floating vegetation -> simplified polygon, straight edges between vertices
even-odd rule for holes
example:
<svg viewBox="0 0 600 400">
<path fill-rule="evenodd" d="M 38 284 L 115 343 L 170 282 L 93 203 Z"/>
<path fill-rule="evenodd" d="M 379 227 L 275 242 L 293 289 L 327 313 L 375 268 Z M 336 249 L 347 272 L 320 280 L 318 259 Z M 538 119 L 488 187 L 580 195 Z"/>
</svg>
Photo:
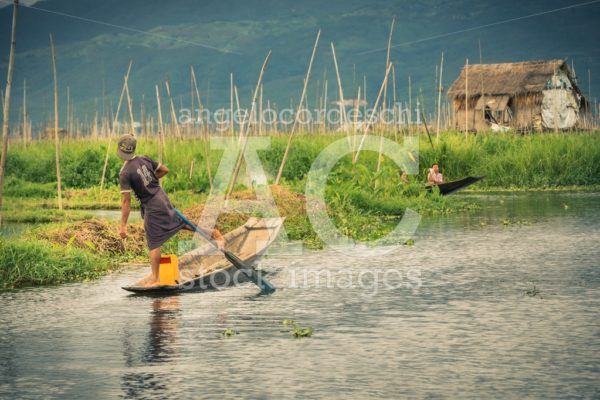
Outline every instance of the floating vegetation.
<svg viewBox="0 0 600 400">
<path fill-rule="evenodd" d="M 293 327 L 292 334 L 295 338 L 308 337 L 312 336 L 312 335 L 314 331 L 312 327 L 302 327 L 298 325 L 294 325 Z"/>
<path fill-rule="evenodd" d="M 231 328 L 227 328 L 220 334 L 225 337 L 230 337 L 235 336 L 239 334 L 239 331 L 237 331 Z"/>
<path fill-rule="evenodd" d="M 282 325 L 286 327 L 290 327 L 292 336 L 296 338 L 309 337 L 313 335 L 314 329 L 311 327 L 303 327 L 298 324 L 292 319 L 286 319 L 282 321 Z"/>
<path fill-rule="evenodd" d="M 535 284 L 531 284 L 533 285 L 529 288 L 525 290 L 525 294 L 528 296 L 533 297 L 539 296 L 540 295 L 540 291 Z"/>
<path fill-rule="evenodd" d="M 515 225 L 522 226 L 527 226 L 531 225 L 531 221 L 521 219 L 511 218 L 506 218 L 502 220 L 502 224 L 505 226 Z"/>
</svg>

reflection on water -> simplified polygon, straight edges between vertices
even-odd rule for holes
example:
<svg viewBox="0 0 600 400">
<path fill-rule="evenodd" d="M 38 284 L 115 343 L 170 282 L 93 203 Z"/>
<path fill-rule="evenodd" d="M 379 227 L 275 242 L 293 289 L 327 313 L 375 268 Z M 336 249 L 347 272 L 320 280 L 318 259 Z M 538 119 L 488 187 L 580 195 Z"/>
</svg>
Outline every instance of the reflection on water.
<svg viewBox="0 0 600 400">
<path fill-rule="evenodd" d="M 156 298 L 151 301 L 152 306 L 149 321 L 149 331 L 141 349 L 133 348 L 130 338 L 131 332 L 125 329 L 123 341 L 124 354 L 126 369 L 122 379 L 123 397 L 128 398 L 142 398 L 152 395 L 164 394 L 167 389 L 168 376 L 161 374 L 157 374 L 142 372 L 129 372 L 136 369 L 140 365 L 167 363 L 176 355 L 176 339 L 179 326 L 180 303 L 178 295 L 164 298 Z M 136 360 L 136 354 L 141 354 L 140 360 Z"/>
<path fill-rule="evenodd" d="M 126 270 L 93 282 L 0 293 L 0 398 L 46 397 L 53 398 L 299 398 L 510 397 L 515 398 L 600 397 L 600 264 L 600 195 L 596 194 L 539 194 L 472 196 L 483 205 L 476 213 L 424 218 L 414 244 L 384 258 L 352 258 L 328 250 L 291 257 L 277 256 L 264 261 L 263 268 L 273 273 L 268 278 L 280 289 L 271 296 L 257 296 L 253 286 L 161 298 L 131 296 L 120 288 L 147 273 L 147 267 Z M 316 329 L 313 338 L 295 340 L 280 324 L 286 318 Z M 338 277 L 358 277 L 367 270 L 371 273 L 361 286 L 348 284 Z M 408 286 L 405 271 L 417 269 L 420 286 Z M 306 285 L 290 286 L 291 278 L 310 273 Z M 228 339 L 220 334 L 229 326 L 241 333 Z M 389 275 L 388 286 L 379 278 L 394 269 L 402 273 Z M 327 274 L 334 281 L 330 287 L 322 283 Z"/>
</svg>

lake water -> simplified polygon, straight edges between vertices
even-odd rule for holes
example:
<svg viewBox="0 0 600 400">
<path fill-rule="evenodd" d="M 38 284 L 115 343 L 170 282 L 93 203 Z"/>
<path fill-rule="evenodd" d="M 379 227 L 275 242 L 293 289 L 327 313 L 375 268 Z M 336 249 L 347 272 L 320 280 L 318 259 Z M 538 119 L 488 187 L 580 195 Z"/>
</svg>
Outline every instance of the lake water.
<svg viewBox="0 0 600 400">
<path fill-rule="evenodd" d="M 279 290 L 271 296 L 259 296 L 253 286 L 168 297 L 135 297 L 120 289 L 146 273 L 148 268 L 134 267 L 93 282 L 0 293 L 0 398 L 53 398 L 362 398 L 439 397 L 467 398 L 512 397 L 551 398 L 600 397 L 600 194 L 541 193 L 508 195 L 471 195 L 483 208 L 468 214 L 424 218 L 412 246 L 404 246 L 398 252 L 381 258 L 357 258 L 331 251 L 309 252 L 301 256 L 273 256 L 260 263 Z M 294 339 L 281 322 L 287 318 L 316 330 L 311 338 Z M 240 333 L 228 338 L 221 334 L 228 327 Z"/>
</svg>

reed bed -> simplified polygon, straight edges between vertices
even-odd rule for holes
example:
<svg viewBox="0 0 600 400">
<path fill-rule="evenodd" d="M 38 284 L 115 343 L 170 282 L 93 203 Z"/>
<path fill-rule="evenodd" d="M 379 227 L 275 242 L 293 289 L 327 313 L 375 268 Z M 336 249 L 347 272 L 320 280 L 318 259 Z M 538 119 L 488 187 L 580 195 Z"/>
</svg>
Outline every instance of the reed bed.
<svg viewBox="0 0 600 400">
<path fill-rule="evenodd" d="M 439 162 L 446 179 L 460 178 L 469 175 L 485 175 L 486 179 L 479 183 L 477 187 L 518 188 L 537 188 L 600 184 L 600 138 L 598 133 L 551 133 L 521 136 L 512 134 L 481 134 L 465 138 L 461 132 L 445 132 L 432 148 L 425 135 L 421 135 L 419 159 L 419 174 L 416 180 L 424 180 L 427 169 L 433 162 Z M 55 187 L 54 148 L 52 142 L 39 142 L 28 146 L 14 145 L 7 160 L 7 196 L 24 197 L 38 193 L 40 197 L 50 196 Z M 205 165 L 204 140 L 200 138 L 178 140 L 174 139 L 166 141 L 164 161 L 171 170 L 163 185 L 167 191 L 181 190 L 208 191 L 210 183 Z M 62 146 L 62 166 L 63 184 L 67 190 L 77 188 L 92 188 L 99 185 L 106 143 L 88 140 L 66 142 Z M 303 180 L 313 161 L 324 147 L 343 136 L 339 134 L 305 134 L 297 134 L 289 153 L 287 162 L 282 172 L 282 183 L 293 186 Z M 270 149 L 258 152 L 270 180 L 274 181 L 287 144 L 287 138 L 279 135 L 272 137 Z M 116 186 L 122 162 L 114 154 L 110 154 L 106 177 L 107 186 Z M 158 142 L 154 139 L 140 139 L 138 152 L 158 159 Z M 377 153 L 365 152 L 359 163 L 376 169 Z M 212 172 L 217 169 L 223 151 L 212 150 L 208 152 Z M 394 134 L 386 134 L 390 139 L 395 139 Z M 30 184 L 47 184 L 44 186 L 26 185 Z"/>
</svg>

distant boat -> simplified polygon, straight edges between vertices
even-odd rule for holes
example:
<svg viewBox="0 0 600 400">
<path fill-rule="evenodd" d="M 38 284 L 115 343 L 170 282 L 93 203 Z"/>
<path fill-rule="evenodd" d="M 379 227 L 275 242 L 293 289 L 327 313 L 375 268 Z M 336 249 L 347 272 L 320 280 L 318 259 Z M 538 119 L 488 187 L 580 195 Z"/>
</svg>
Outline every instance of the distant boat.
<svg viewBox="0 0 600 400">
<path fill-rule="evenodd" d="M 203 290 L 219 288 L 247 281 L 245 275 L 240 273 L 222 254 L 207 254 L 212 248 L 208 243 L 179 257 L 179 278 L 176 285 L 147 287 L 135 286 L 127 286 L 122 288 L 128 291 L 140 294 L 171 294 L 191 290 Z M 242 260 L 249 265 L 258 260 L 264 253 L 277 236 L 285 218 L 256 218 L 252 217 L 244 225 L 224 235 L 226 249 L 234 253 Z"/>
<path fill-rule="evenodd" d="M 439 187 L 440 194 L 444 195 L 448 195 L 465 188 L 475 183 L 484 178 L 484 176 L 471 176 L 455 181 L 448 182 L 436 185 L 426 185 L 427 190 L 431 191 L 434 186 Z"/>
</svg>

